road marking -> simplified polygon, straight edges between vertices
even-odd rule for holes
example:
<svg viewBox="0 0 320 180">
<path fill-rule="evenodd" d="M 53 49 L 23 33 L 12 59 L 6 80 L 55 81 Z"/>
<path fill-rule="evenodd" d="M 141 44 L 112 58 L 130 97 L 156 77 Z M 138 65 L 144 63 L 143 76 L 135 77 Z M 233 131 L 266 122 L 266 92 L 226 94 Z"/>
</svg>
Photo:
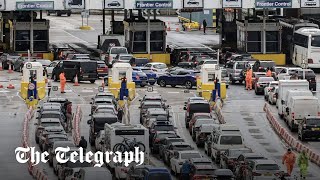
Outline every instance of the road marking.
<svg viewBox="0 0 320 180">
<path fill-rule="evenodd" d="M 80 92 L 85 92 L 90 93 L 95 91 L 92 90 L 83 90 Z"/>
<path fill-rule="evenodd" d="M 166 93 L 177 94 L 182 92 L 168 92 Z"/>
<path fill-rule="evenodd" d="M 9 92 L 11 91 L 1 90 L 0 91 L 0 92 L 5 93 Z"/>
<path fill-rule="evenodd" d="M 63 31 L 67 34 L 75 38 L 76 39 L 77 39 L 85 43 L 90 44 L 89 42 L 82 39 L 74 35 L 73 35 L 65 30 L 61 30 Z"/>
</svg>

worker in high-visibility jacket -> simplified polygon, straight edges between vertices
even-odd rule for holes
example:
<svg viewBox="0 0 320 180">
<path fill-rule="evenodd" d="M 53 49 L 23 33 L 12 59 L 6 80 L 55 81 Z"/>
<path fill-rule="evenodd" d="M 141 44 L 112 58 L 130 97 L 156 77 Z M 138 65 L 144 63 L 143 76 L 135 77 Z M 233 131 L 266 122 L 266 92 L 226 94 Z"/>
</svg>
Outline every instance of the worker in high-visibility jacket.
<svg viewBox="0 0 320 180">
<path fill-rule="evenodd" d="M 252 71 L 250 67 L 249 68 L 247 71 L 246 76 L 246 89 L 248 90 L 252 90 Z"/>
<path fill-rule="evenodd" d="M 59 76 L 60 82 L 60 89 L 61 93 L 65 93 L 64 89 L 65 90 L 66 79 L 64 71 L 62 71 Z"/>
<path fill-rule="evenodd" d="M 267 71 L 266 76 L 268 77 L 272 77 L 272 73 L 270 69 L 271 68 L 267 68 Z"/>
</svg>

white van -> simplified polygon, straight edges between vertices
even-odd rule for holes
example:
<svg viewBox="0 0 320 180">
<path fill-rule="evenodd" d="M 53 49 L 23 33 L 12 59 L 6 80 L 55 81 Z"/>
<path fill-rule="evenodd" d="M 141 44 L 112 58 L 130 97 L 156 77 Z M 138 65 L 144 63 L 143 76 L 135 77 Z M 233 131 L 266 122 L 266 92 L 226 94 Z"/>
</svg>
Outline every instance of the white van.
<svg viewBox="0 0 320 180">
<path fill-rule="evenodd" d="M 214 130 L 211 136 L 211 158 L 218 164 L 220 160 L 220 155 L 226 151 L 227 149 L 234 148 L 244 148 L 245 146 L 243 138 L 239 128 L 234 125 L 220 125 L 220 126 L 217 131 Z"/>
<path fill-rule="evenodd" d="M 279 86 L 278 84 L 279 89 L 278 90 L 278 94 L 276 95 L 277 99 L 277 103 L 276 104 L 278 108 L 278 114 L 281 116 L 279 117 L 283 117 L 283 115 L 285 111 L 285 109 L 283 109 L 283 106 L 281 102 L 283 101 L 288 90 L 309 90 L 309 82 L 306 80 L 279 80 Z"/>
<path fill-rule="evenodd" d="M 107 65 L 111 65 L 113 61 L 119 53 L 120 54 L 128 54 L 128 51 L 126 47 L 118 46 L 112 46 L 111 48 L 110 46 L 107 52 L 106 58 L 107 62 L 106 61 Z"/>
<path fill-rule="evenodd" d="M 298 126 L 298 125 L 303 118 L 307 116 L 318 116 L 320 115 L 319 108 L 319 101 L 317 97 L 311 96 L 293 96 L 288 102 L 288 107 L 286 108 L 285 119 L 291 131 L 297 130 Z"/>
<path fill-rule="evenodd" d="M 292 97 L 297 96 L 313 96 L 312 92 L 309 90 L 299 90 L 293 89 L 295 90 L 288 90 L 286 93 L 284 98 L 281 102 L 283 110 L 284 116 L 286 115 L 286 109 L 288 106 L 288 102 Z"/>
</svg>

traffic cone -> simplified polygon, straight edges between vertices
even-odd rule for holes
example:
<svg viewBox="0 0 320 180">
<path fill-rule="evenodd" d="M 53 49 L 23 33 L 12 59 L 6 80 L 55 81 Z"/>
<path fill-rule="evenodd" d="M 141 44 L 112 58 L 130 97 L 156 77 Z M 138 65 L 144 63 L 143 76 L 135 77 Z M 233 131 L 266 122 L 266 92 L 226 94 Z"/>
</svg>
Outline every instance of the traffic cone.
<svg viewBox="0 0 320 180">
<path fill-rule="evenodd" d="M 0 86 L 0 88 L 3 88 L 4 87 L 1 83 Z"/>
<path fill-rule="evenodd" d="M 78 82 L 78 78 L 76 74 L 75 81 L 75 82 L 73 86 L 80 86 Z"/>
<path fill-rule="evenodd" d="M 2 63 L 0 63 L 0 71 L 3 71 Z"/>
<path fill-rule="evenodd" d="M 11 80 L 9 80 L 9 86 L 8 84 L 7 89 L 14 89 L 15 88 L 13 84 L 12 85 Z"/>
<path fill-rule="evenodd" d="M 168 26 L 167 31 L 171 31 L 170 24 L 170 22 L 168 22 Z"/>
<path fill-rule="evenodd" d="M 8 73 L 13 73 L 12 66 L 10 63 L 9 66 Z"/>
</svg>

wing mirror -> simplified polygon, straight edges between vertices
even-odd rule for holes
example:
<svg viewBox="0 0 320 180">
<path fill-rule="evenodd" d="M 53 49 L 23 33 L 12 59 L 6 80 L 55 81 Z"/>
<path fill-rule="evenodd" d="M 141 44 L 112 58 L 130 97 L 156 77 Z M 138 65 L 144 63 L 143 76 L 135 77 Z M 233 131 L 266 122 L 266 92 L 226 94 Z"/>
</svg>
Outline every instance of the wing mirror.
<svg viewBox="0 0 320 180">
<path fill-rule="evenodd" d="M 285 101 L 283 100 L 281 100 L 281 104 L 284 105 L 285 103 Z"/>
</svg>

